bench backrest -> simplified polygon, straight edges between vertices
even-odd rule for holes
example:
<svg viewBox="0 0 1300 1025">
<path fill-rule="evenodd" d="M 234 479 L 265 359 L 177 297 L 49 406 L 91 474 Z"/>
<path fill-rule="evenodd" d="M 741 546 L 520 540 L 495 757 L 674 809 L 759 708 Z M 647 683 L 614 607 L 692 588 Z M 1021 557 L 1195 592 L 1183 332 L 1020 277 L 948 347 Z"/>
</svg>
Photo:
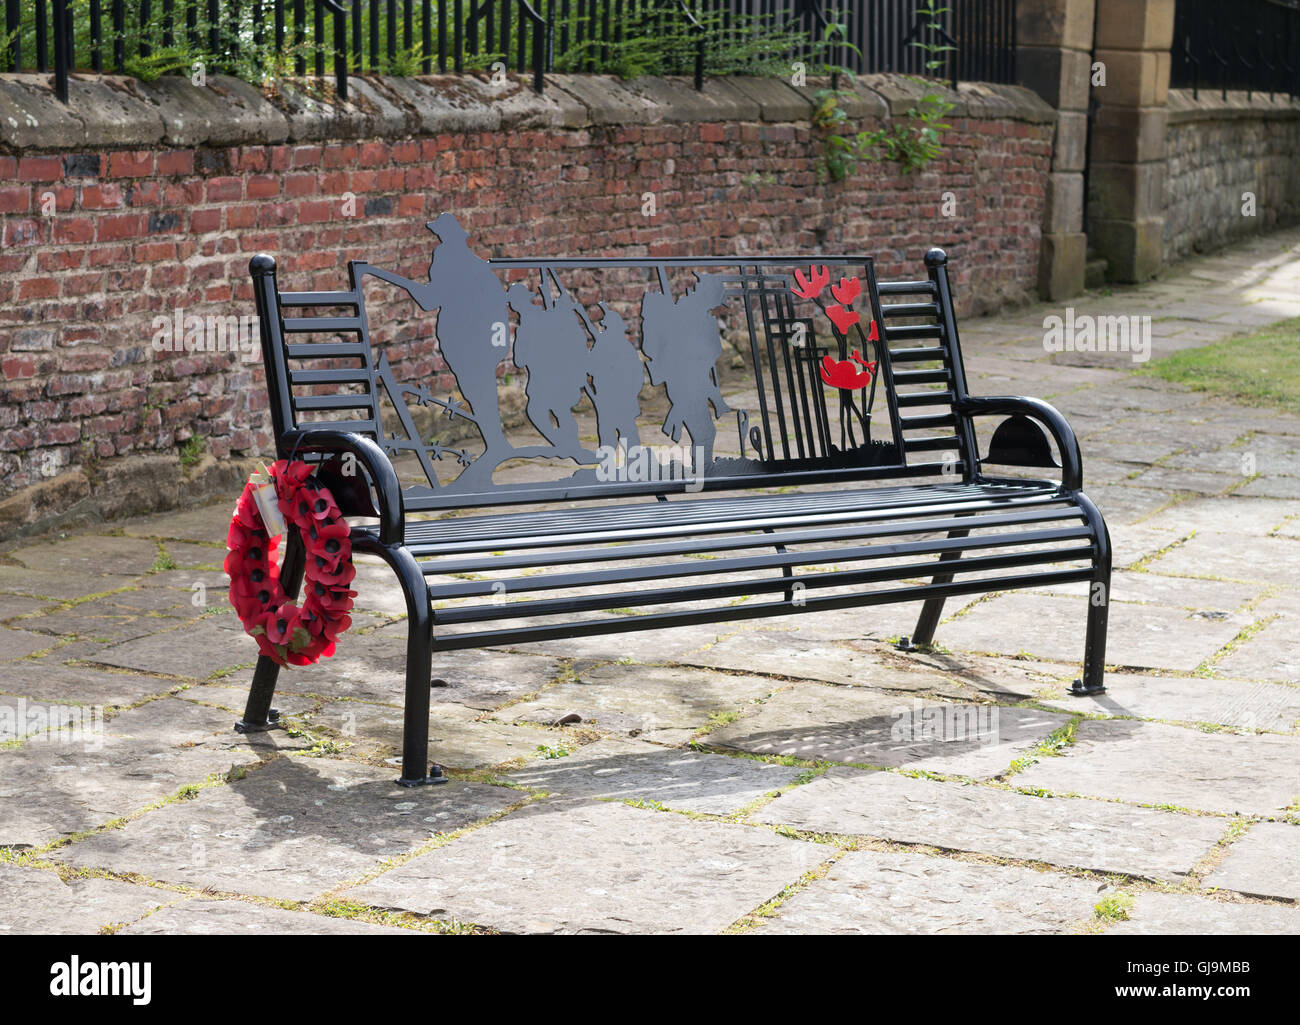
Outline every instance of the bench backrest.
<svg viewBox="0 0 1300 1025">
<path fill-rule="evenodd" d="M 300 293 L 278 291 L 273 260 L 258 256 L 252 266 L 276 437 L 293 427 L 353 430 L 378 440 L 410 483 L 404 495 L 408 510 L 894 478 L 944 474 L 968 475 L 974 448 L 969 425 L 952 407 L 966 390 L 943 253 L 927 253 L 927 278 L 877 284 L 870 256 L 733 257 L 722 259 L 480 259 L 469 250 L 458 224 L 445 214 L 430 226 L 439 237 L 427 281 L 414 281 L 362 262 L 350 263 L 347 291 Z M 371 348 L 364 291 L 371 277 L 401 288 L 424 312 L 437 311 L 436 339 L 460 396 L 436 393 L 428 384 L 398 381 L 385 356 Z M 524 375 L 532 440 L 508 442 L 497 410 L 497 378 L 512 366 Z M 420 408 L 435 410 L 443 424 L 460 417 L 473 421 L 482 440 L 444 444 L 434 437 Z M 515 465 L 529 459 L 537 467 L 503 484 L 501 464 Z M 732 390 L 727 367 L 735 360 L 749 372 Z"/>
</svg>

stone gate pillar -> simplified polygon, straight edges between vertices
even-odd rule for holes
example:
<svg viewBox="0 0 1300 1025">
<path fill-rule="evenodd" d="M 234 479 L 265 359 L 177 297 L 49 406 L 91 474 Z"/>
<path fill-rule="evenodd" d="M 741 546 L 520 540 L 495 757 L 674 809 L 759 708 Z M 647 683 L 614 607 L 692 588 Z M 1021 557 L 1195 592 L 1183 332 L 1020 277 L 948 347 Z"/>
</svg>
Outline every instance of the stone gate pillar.
<svg viewBox="0 0 1300 1025">
<path fill-rule="evenodd" d="M 1096 27 L 1094 60 L 1104 65 L 1105 84 L 1092 87 L 1092 95 L 1097 107 L 1089 154 L 1087 228 L 1091 250 L 1108 261 L 1108 278 L 1125 283 L 1150 280 L 1161 267 L 1163 254 L 1166 111 L 1174 21 L 1175 0 L 1096 0 Z"/>
<path fill-rule="evenodd" d="M 1039 267 L 1039 293 L 1043 299 L 1058 300 L 1079 294 L 1084 287 L 1088 240 L 1083 231 L 1084 172 L 1087 147 L 1087 115 L 1095 0 L 1019 0 L 1017 7 L 1017 82 L 1033 89 L 1057 110 L 1058 116 L 1052 168 L 1047 188 Z"/>
</svg>

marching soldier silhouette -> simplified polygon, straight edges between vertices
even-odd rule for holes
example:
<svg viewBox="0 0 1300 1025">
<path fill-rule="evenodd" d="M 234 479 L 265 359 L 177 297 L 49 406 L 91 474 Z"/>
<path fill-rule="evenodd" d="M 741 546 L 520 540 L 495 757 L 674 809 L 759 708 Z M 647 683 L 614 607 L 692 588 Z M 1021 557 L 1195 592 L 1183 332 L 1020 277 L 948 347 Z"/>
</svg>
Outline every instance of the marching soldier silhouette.
<svg viewBox="0 0 1300 1025">
<path fill-rule="evenodd" d="M 648 360 L 647 366 L 652 384 L 664 384 L 671 405 L 662 431 L 678 443 L 683 425 L 690 435 L 699 465 L 692 465 L 696 473 L 703 472 L 712 461 L 716 430 L 713 420 L 731 411 L 722 396 L 716 374 L 716 363 L 723 353 L 717 320 L 710 311 L 724 304 L 725 279 L 719 275 L 697 274 L 698 284 L 674 302 L 668 292 L 649 292 L 642 300 L 642 350 Z"/>
<path fill-rule="evenodd" d="M 627 338 L 627 324 L 621 316 L 602 302 L 600 306 L 603 313 L 600 330 L 596 333 L 588 364 L 592 388 L 591 394 L 596 407 L 599 443 L 612 449 L 621 444 L 625 448 L 636 448 L 641 444 L 636 419 L 640 413 L 639 396 L 645 375 L 645 368 L 634 346 Z"/>
<path fill-rule="evenodd" d="M 468 235 L 451 214 L 445 213 L 426 225 L 440 240 L 429 265 L 429 283 L 419 283 L 373 267 L 366 271 L 406 290 L 424 311 L 439 310 L 436 333 L 442 355 L 456 379 L 459 390 L 469 404 L 487 451 L 470 466 L 481 463 L 489 471 L 513 450 L 502 431 L 498 406 L 496 368 L 508 352 L 508 345 L 493 344 L 499 339 L 507 339 L 509 312 L 501 282 L 487 263 L 467 247 Z"/>
<path fill-rule="evenodd" d="M 533 304 L 534 294 L 520 281 L 507 289 L 507 302 L 521 318 L 516 331 L 513 361 L 527 372 L 526 394 L 528 418 L 542 435 L 555 447 L 557 456 L 572 456 L 582 462 L 592 456 L 582 448 L 573 411 L 587 386 L 589 351 L 586 334 L 577 303 L 564 293 L 547 308 Z"/>
</svg>

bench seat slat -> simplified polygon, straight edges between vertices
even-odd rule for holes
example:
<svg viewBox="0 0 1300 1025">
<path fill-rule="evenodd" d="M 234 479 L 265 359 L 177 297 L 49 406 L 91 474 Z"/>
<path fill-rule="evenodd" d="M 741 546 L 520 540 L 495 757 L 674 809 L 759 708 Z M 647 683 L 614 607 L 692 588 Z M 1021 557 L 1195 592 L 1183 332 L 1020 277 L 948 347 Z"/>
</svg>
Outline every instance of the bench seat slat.
<svg viewBox="0 0 1300 1025">
<path fill-rule="evenodd" d="M 874 508 L 779 509 L 739 511 L 707 517 L 673 515 L 673 506 L 691 503 L 656 504 L 655 510 L 662 513 L 660 520 L 648 519 L 638 513 L 645 507 L 617 507 L 580 510 L 581 516 L 573 517 L 558 513 L 475 518 L 454 532 L 456 521 L 408 524 L 407 543 L 417 558 L 497 551 L 518 551 L 564 545 L 662 540 L 698 535 L 742 534 L 748 531 L 822 527 L 857 522 L 896 522 L 908 515 L 918 531 L 924 530 L 925 518 L 998 512 L 1011 513 L 1034 507 L 1070 505 L 1070 499 L 1051 490 L 1023 491 L 1015 498 L 991 498 Z"/>
<path fill-rule="evenodd" d="M 607 611 L 611 609 L 702 600 L 713 600 L 788 590 L 796 580 L 808 589 L 880 582 L 904 581 L 932 575 L 937 567 L 933 561 L 865 570 L 843 570 L 790 577 L 781 575 L 773 577 L 602 594 L 439 609 L 435 620 L 444 625 L 547 615 L 568 615 L 579 612 Z M 966 558 L 943 564 L 944 573 L 967 574 L 1092 558 L 1091 545 L 1069 548 Z M 982 585 L 988 590 L 997 590 L 985 579 Z"/>
<path fill-rule="evenodd" d="M 928 280 L 879 282 L 877 288 L 879 295 L 906 295 L 911 294 L 936 295 L 937 290 L 933 282 Z"/>
<path fill-rule="evenodd" d="M 433 649 L 442 651 L 621 633 L 671 627 L 792 615 L 981 593 L 990 590 L 990 580 L 956 580 L 943 584 L 931 584 L 859 592 L 847 595 L 804 595 L 799 606 L 788 600 L 744 604 L 716 609 L 696 609 L 551 624 L 532 624 L 522 627 L 452 633 L 435 633 Z M 995 586 L 1000 590 L 1048 586 L 1091 580 L 1091 569 L 1078 569 L 996 577 Z"/>
<path fill-rule="evenodd" d="M 984 529 L 1040 523 L 1079 520 L 1082 514 L 1073 506 L 1020 509 L 1013 513 L 888 522 L 884 525 L 864 526 L 860 523 L 842 524 L 836 527 L 811 530 L 756 532 L 718 537 L 691 537 L 684 540 L 642 544 L 625 544 L 582 549 L 567 548 L 499 555 L 483 554 L 471 558 L 431 560 L 420 563 L 426 575 L 481 572 L 487 570 L 501 571 L 514 569 L 671 556 L 694 555 L 756 548 L 902 536 L 949 531 L 955 529 Z"/>
<path fill-rule="evenodd" d="M 809 551 L 782 551 L 772 554 L 614 568 L 605 567 L 577 572 L 491 579 L 431 585 L 428 592 L 433 600 L 485 597 L 493 595 L 502 584 L 507 594 L 516 595 L 535 591 L 604 586 L 636 582 L 696 577 L 773 568 L 780 569 L 876 560 L 904 555 L 929 555 L 1025 545 L 1039 545 L 1091 539 L 1089 527 L 1079 526 L 968 537 L 933 539 Z"/>
</svg>

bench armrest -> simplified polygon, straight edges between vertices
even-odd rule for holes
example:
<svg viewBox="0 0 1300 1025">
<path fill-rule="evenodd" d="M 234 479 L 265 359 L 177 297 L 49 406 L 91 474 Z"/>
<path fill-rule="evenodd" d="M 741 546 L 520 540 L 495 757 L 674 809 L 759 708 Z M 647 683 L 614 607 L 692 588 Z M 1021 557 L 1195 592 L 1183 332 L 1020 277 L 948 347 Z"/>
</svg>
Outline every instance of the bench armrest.
<svg viewBox="0 0 1300 1025">
<path fill-rule="evenodd" d="M 356 433 L 327 429 L 299 429 L 286 432 L 278 441 L 278 452 L 284 459 L 295 453 L 352 454 L 368 473 L 378 495 L 379 541 L 386 545 L 400 545 L 404 543 L 404 506 L 400 485 L 390 460 L 376 442 Z"/>
<path fill-rule="evenodd" d="M 967 417 L 993 415 L 1023 415 L 1045 426 L 1056 442 L 1062 462 L 1062 486 L 1068 490 L 1082 489 L 1082 460 L 1076 436 L 1063 415 L 1051 405 L 1039 399 L 1014 396 L 991 396 L 987 397 L 969 397 L 956 403 L 956 412 Z"/>
</svg>

